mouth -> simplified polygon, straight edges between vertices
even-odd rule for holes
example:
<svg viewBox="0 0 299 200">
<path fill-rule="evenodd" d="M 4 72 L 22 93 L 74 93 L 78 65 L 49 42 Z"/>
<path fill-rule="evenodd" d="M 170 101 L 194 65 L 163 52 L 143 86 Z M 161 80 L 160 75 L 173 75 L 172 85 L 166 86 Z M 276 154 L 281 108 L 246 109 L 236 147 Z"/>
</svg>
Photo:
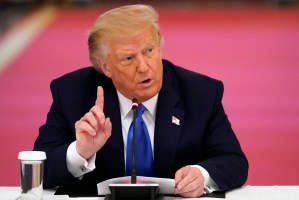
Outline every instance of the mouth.
<svg viewBox="0 0 299 200">
<path fill-rule="evenodd" d="M 151 81 L 151 79 L 147 79 L 143 81 L 140 83 L 145 84 Z"/>
<path fill-rule="evenodd" d="M 152 82 L 152 79 L 146 79 L 144 80 L 140 82 L 139 81 L 139 85 L 146 87 L 150 86 Z"/>
</svg>

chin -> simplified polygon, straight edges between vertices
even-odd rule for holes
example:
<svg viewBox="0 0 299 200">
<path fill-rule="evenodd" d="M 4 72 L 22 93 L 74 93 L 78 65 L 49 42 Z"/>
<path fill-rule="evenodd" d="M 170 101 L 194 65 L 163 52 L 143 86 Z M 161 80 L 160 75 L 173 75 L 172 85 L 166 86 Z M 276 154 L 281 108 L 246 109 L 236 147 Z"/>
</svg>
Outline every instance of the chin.
<svg viewBox="0 0 299 200">
<path fill-rule="evenodd" d="M 158 93 L 153 93 L 151 94 L 147 94 L 141 95 L 139 99 L 138 100 L 139 102 L 143 102 L 147 101 L 156 95 Z"/>
<path fill-rule="evenodd" d="M 137 91 L 136 91 L 135 95 L 139 102 L 143 102 L 147 101 L 153 97 L 157 94 L 159 93 L 160 89 L 160 88 L 156 86 L 157 87 L 153 87 Z"/>
</svg>

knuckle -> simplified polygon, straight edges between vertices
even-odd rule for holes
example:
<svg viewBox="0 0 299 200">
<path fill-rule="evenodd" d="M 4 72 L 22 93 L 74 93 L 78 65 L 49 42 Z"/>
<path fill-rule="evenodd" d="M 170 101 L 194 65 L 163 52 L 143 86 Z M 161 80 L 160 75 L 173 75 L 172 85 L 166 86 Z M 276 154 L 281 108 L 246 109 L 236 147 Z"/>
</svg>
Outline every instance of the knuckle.
<svg viewBox="0 0 299 200">
<path fill-rule="evenodd" d="M 84 116 L 84 118 L 87 118 L 91 116 L 91 112 L 87 112 Z"/>
<path fill-rule="evenodd" d="M 81 126 L 82 122 L 83 121 L 78 121 L 76 122 L 75 123 L 75 128 L 77 129 Z"/>
</svg>

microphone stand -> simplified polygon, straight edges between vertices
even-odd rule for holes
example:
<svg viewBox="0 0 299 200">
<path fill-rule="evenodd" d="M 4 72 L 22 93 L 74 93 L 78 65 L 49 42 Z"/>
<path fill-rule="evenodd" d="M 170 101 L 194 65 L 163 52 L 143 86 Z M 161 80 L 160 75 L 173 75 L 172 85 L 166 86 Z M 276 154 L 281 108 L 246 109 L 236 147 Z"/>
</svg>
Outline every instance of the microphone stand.
<svg viewBox="0 0 299 200">
<path fill-rule="evenodd" d="M 137 180 L 136 182 L 136 161 L 135 157 L 136 151 L 136 116 L 138 105 L 136 97 L 135 99 L 134 97 L 132 106 L 133 114 L 133 131 L 132 148 L 132 167 L 131 178 L 131 182 L 132 184 L 136 184 Z"/>
</svg>

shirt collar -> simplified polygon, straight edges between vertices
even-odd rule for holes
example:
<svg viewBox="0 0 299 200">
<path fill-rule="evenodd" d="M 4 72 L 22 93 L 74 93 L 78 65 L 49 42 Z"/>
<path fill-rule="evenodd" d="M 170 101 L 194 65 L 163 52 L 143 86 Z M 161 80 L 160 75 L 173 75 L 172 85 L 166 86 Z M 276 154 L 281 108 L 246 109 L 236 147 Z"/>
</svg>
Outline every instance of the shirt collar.
<svg viewBox="0 0 299 200">
<path fill-rule="evenodd" d="M 117 94 L 119 99 L 120 109 L 122 119 L 123 119 L 128 115 L 132 108 L 132 100 L 131 100 L 127 98 L 123 95 L 117 90 Z M 157 105 L 158 95 L 157 93 L 156 95 L 147 101 L 142 103 L 147 109 L 153 118 L 154 120 L 155 118 Z"/>
</svg>

